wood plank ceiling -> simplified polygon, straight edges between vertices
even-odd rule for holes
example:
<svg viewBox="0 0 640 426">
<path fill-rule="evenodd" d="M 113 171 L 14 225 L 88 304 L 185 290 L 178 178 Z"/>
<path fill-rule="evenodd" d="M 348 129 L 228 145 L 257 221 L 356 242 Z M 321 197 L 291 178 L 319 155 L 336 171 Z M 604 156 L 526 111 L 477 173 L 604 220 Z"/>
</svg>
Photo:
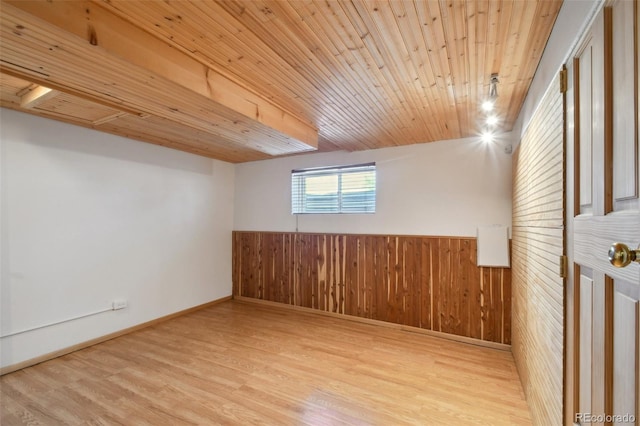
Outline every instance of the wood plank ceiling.
<svg viewBox="0 0 640 426">
<path fill-rule="evenodd" d="M 341 1 L 328 0 L 126 1 L 0 1 L 0 100 L 2 106 L 231 162 L 243 162 L 308 151 L 362 150 L 475 136 L 482 131 L 484 115 L 479 106 L 488 94 L 490 76 L 499 74 L 497 107 L 498 130 L 509 131 L 516 120 L 560 7 L 562 0 L 439 0 L 363 0 Z"/>
</svg>

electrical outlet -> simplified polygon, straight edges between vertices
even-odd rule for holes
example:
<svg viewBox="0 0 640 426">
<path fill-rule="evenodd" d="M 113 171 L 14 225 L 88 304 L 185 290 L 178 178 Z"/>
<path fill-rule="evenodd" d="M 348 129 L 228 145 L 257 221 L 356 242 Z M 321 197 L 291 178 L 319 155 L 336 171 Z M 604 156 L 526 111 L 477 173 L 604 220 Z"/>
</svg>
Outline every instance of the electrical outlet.
<svg viewBox="0 0 640 426">
<path fill-rule="evenodd" d="M 127 300 L 121 299 L 117 299 L 112 302 L 112 310 L 118 310 L 126 308 L 128 305 L 128 304 Z"/>
</svg>

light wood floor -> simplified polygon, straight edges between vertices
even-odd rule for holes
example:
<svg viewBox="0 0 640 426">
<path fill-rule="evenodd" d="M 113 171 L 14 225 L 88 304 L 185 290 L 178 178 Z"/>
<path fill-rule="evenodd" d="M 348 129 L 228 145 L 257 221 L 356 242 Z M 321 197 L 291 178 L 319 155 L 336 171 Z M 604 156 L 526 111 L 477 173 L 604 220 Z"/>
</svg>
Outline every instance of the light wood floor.
<svg viewBox="0 0 640 426">
<path fill-rule="evenodd" d="M 1 425 L 112 424 L 139 425 L 213 424 L 324 425 L 399 425 L 403 424 L 438 425 L 530 425 L 529 415 L 511 353 L 413 333 L 327 317 L 235 302 L 221 304 L 1 377 Z"/>
</svg>

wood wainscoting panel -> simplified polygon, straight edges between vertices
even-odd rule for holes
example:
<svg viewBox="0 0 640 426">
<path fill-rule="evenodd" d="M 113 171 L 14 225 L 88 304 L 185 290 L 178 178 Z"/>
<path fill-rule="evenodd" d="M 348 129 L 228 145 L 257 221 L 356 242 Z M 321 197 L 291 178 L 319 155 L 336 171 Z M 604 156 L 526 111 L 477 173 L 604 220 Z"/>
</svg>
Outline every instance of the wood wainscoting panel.
<svg viewBox="0 0 640 426">
<path fill-rule="evenodd" d="M 461 336 L 505 344 L 511 344 L 511 269 L 480 267 L 476 265 L 477 247 L 476 238 L 410 236 L 264 232 L 233 231 L 233 295 L 241 296 L 330 312 L 378 320 Z"/>
</svg>

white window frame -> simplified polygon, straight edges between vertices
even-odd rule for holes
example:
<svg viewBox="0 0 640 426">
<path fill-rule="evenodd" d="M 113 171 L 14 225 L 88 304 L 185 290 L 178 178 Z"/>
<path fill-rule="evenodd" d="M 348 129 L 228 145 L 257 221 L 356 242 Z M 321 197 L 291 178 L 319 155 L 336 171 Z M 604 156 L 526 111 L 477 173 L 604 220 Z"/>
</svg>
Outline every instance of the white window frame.
<svg viewBox="0 0 640 426">
<path fill-rule="evenodd" d="M 291 187 L 291 211 L 293 215 L 302 214 L 374 214 L 376 209 L 377 188 L 376 175 L 376 163 L 371 163 L 314 168 L 300 169 L 292 170 Z M 313 208 L 309 199 L 310 195 L 306 193 L 306 178 L 319 176 L 336 176 L 338 180 L 335 207 L 329 203 L 321 207 Z M 372 177 L 373 181 L 373 187 L 372 194 L 365 195 L 361 205 L 356 204 L 356 209 L 352 204 L 350 207 L 345 205 L 345 193 L 343 185 L 343 176 L 350 174 L 370 172 L 369 182 L 366 186 L 363 182 L 362 190 L 366 190 Z"/>
</svg>

